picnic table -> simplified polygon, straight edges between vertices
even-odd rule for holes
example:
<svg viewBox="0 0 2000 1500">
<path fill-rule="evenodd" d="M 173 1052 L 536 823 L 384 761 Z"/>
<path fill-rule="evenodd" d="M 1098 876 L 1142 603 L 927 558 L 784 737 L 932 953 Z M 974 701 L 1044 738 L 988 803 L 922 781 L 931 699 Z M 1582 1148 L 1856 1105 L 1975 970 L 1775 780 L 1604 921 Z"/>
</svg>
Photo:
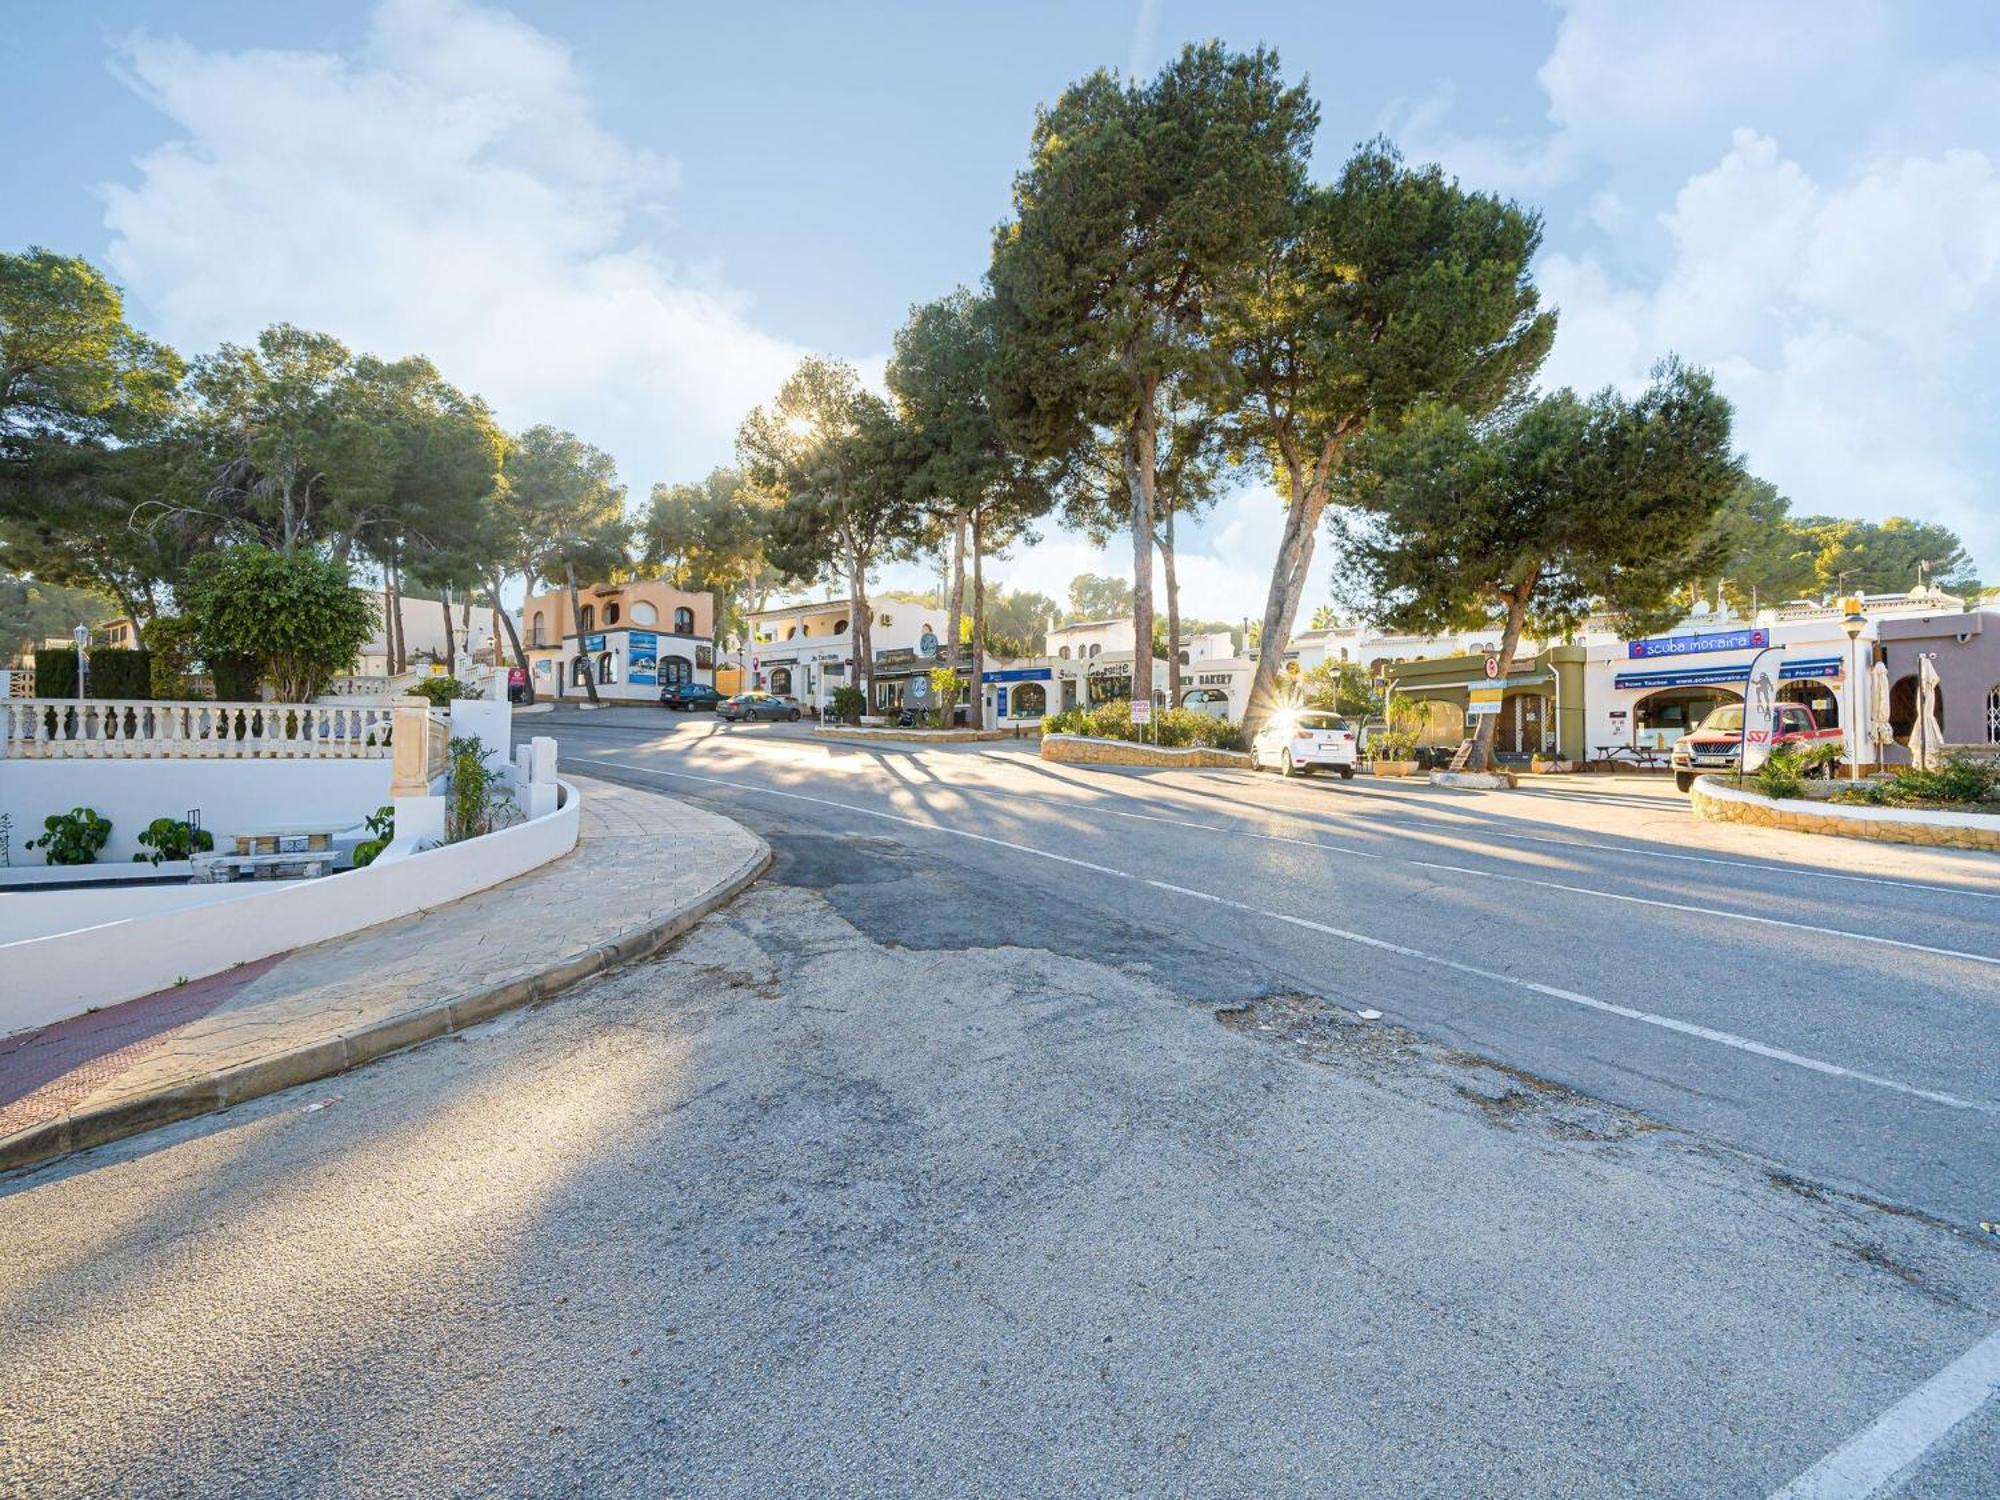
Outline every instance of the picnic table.
<svg viewBox="0 0 2000 1500">
<path fill-rule="evenodd" d="M 1641 768 L 1652 769 L 1671 762 L 1671 751 L 1621 743 L 1616 744 L 1600 744 L 1597 748 L 1599 761 L 1615 765 L 1621 758 Z"/>
</svg>

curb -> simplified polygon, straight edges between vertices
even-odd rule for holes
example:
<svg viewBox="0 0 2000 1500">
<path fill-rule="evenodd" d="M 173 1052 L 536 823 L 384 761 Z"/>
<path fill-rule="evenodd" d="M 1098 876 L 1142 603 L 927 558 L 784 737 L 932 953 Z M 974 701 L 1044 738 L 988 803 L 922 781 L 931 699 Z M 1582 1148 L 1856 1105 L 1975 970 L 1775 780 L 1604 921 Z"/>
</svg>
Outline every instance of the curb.
<svg viewBox="0 0 2000 1500">
<path fill-rule="evenodd" d="M 1042 760 L 1066 764 L 1105 764 L 1176 768 L 1221 768 L 1242 769 L 1253 768 L 1249 753 L 1201 747 L 1159 747 L 1137 742 L 1078 735 L 1043 734 L 1039 754 Z"/>
<path fill-rule="evenodd" d="M 650 955 L 683 935 L 699 921 L 735 898 L 763 875 L 774 861 L 770 847 L 758 838 L 755 852 L 701 899 L 649 925 L 635 928 L 533 974 L 368 1022 L 346 1032 L 80 1112 L 71 1112 L 0 1139 L 0 1174 L 24 1170 L 161 1126 L 219 1111 L 266 1094 L 336 1075 L 393 1053 L 473 1026 L 500 1014 L 553 998 L 588 977 Z"/>
</svg>

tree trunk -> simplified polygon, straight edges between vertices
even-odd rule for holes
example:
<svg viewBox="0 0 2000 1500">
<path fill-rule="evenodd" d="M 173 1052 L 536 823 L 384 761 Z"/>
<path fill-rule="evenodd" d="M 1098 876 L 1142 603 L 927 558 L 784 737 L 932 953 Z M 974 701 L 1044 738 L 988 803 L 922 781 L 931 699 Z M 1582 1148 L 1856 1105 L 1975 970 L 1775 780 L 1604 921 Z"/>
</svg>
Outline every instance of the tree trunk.
<svg viewBox="0 0 2000 1500">
<path fill-rule="evenodd" d="M 406 654 L 402 623 L 399 561 L 392 555 L 391 561 L 385 568 L 385 609 L 390 676 L 398 675 L 407 669 Z"/>
<path fill-rule="evenodd" d="M 1504 595 L 1508 605 L 1507 617 L 1498 655 L 1497 683 L 1504 684 L 1510 674 L 1518 644 L 1523 633 L 1527 609 L 1539 576 L 1540 568 L 1538 564 L 1530 568 L 1528 575 L 1515 589 Z M 1489 768 L 1494 740 L 1500 714 L 1479 715 L 1479 723 L 1473 733 L 1473 750 L 1469 762 L 1469 770 L 1483 771 Z"/>
<path fill-rule="evenodd" d="M 448 585 L 440 589 L 440 603 L 444 633 L 444 650 L 447 676 L 456 678 L 456 653 L 451 612 L 450 590 Z"/>
<path fill-rule="evenodd" d="M 1252 738 L 1276 709 L 1279 674 L 1314 553 L 1317 529 L 1326 503 L 1327 485 L 1336 448 L 1331 442 L 1322 454 L 1316 474 L 1308 482 L 1304 466 L 1290 453 L 1285 458 L 1293 500 L 1286 510 L 1285 522 L 1261 627 L 1259 654 L 1243 725 L 1245 739 Z"/>
<path fill-rule="evenodd" d="M 1169 502 L 1162 517 L 1164 530 L 1162 553 L 1167 604 L 1168 636 L 1167 670 L 1168 680 L 1168 707 L 1177 706 L 1181 701 L 1182 688 L 1181 637 L 1175 547 L 1175 509 Z"/>
<path fill-rule="evenodd" d="M 865 567 L 857 553 L 850 560 L 850 592 L 855 624 L 850 633 L 855 652 L 854 679 L 864 694 L 864 713 L 875 713 L 872 673 L 872 613 L 866 591 Z"/>
<path fill-rule="evenodd" d="M 961 520 L 952 530 L 952 597 L 950 601 L 950 619 L 947 624 L 953 653 L 945 658 L 955 672 L 964 658 L 958 635 L 958 624 L 966 611 L 966 523 Z"/>
<path fill-rule="evenodd" d="M 584 663 L 583 676 L 589 702 L 595 706 L 599 701 L 595 676 L 595 665 L 589 653 L 581 626 L 580 599 L 573 560 L 565 559 L 565 574 L 571 613 L 571 624 L 576 630 L 578 658 Z"/>
<path fill-rule="evenodd" d="M 969 726 L 976 731 L 984 728 L 984 676 L 986 641 L 982 556 L 983 550 L 983 526 L 981 513 L 975 509 L 971 523 L 972 588 L 972 651 Z"/>
<path fill-rule="evenodd" d="M 1152 621 L 1153 504 L 1155 489 L 1156 438 L 1155 377 L 1148 376 L 1143 379 L 1141 404 L 1126 435 L 1124 461 L 1131 502 L 1131 530 L 1134 554 L 1134 655 L 1132 685 L 1132 702 L 1152 702 Z"/>
<path fill-rule="evenodd" d="M 492 577 L 492 598 L 499 623 L 503 626 L 516 664 L 522 672 L 524 683 L 522 701 L 525 705 L 535 703 L 535 692 L 531 670 L 518 634 L 511 619 L 499 602 L 503 578 L 496 571 Z"/>
</svg>

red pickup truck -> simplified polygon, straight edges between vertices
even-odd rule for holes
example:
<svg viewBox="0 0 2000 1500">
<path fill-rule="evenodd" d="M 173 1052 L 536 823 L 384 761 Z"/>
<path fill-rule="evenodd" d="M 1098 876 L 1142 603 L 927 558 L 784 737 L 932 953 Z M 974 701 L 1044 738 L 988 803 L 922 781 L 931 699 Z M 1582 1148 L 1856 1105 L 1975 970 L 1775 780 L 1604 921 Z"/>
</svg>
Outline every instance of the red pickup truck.
<svg viewBox="0 0 2000 1500">
<path fill-rule="evenodd" d="M 1714 709 L 1693 732 L 1680 738 L 1673 746 L 1671 760 L 1677 787 L 1682 793 L 1690 790 L 1697 775 L 1709 771 L 1735 771 L 1743 741 L 1744 709 L 1741 704 L 1728 704 Z M 1775 706 L 1770 746 L 1804 746 L 1821 742 L 1840 742 L 1845 738 L 1842 729 L 1819 726 L 1809 708 L 1800 704 L 1781 703 Z"/>
</svg>

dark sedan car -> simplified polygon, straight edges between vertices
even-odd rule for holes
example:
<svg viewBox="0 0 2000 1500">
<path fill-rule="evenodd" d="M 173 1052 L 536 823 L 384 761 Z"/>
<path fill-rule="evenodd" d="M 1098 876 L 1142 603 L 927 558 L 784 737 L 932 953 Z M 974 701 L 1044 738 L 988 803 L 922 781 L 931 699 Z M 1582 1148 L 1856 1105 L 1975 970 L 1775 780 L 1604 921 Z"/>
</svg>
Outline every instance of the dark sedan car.
<svg viewBox="0 0 2000 1500">
<path fill-rule="evenodd" d="M 665 685 L 660 692 L 659 699 L 661 706 L 670 710 L 690 711 L 716 709 L 723 702 L 723 696 L 715 688 L 707 684 L 689 681 Z"/>
<path fill-rule="evenodd" d="M 802 706 L 792 697 L 761 692 L 750 692 L 723 699 L 716 707 L 717 714 L 725 720 L 780 720 L 796 722 L 802 717 Z"/>
</svg>

